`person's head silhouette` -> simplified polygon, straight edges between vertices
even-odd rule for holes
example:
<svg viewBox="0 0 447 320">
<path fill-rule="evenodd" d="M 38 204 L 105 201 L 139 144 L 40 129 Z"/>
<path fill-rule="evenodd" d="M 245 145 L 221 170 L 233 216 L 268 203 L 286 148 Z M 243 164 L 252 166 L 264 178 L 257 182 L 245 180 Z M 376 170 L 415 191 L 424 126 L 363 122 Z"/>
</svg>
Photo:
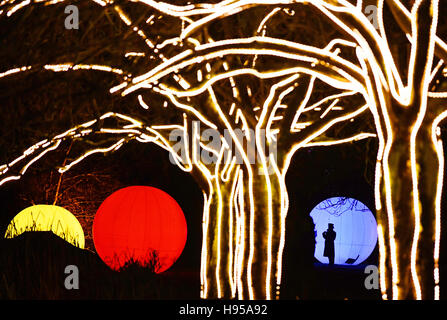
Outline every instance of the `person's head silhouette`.
<svg viewBox="0 0 447 320">
<path fill-rule="evenodd" d="M 333 230 L 334 228 L 334 224 L 332 223 L 328 223 L 328 229 Z"/>
</svg>

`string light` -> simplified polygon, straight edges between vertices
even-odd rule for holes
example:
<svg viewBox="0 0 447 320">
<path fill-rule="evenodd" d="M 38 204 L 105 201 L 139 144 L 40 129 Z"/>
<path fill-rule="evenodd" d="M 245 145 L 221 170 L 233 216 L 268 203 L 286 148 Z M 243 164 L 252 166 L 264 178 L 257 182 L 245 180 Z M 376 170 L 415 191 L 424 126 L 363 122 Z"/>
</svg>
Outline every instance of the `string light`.
<svg viewBox="0 0 447 320">
<path fill-rule="evenodd" d="M 382 300 L 387 300 L 386 285 L 386 255 L 385 244 L 384 233 L 383 228 L 381 224 L 378 224 L 378 238 L 380 254 L 379 257 L 379 265 L 380 283 L 380 287 L 382 295 Z"/>
<path fill-rule="evenodd" d="M 442 141 L 440 138 L 439 123 L 447 117 L 447 111 L 443 111 L 439 116 L 435 118 L 432 124 L 431 134 L 432 142 L 436 151 L 438 158 L 438 167 L 437 186 L 436 191 L 435 214 L 435 234 L 434 257 L 434 279 L 435 283 L 434 294 L 435 300 L 440 300 L 440 285 L 439 262 L 440 250 L 441 228 L 441 202 L 443 186 L 444 170 L 444 155 Z"/>
</svg>

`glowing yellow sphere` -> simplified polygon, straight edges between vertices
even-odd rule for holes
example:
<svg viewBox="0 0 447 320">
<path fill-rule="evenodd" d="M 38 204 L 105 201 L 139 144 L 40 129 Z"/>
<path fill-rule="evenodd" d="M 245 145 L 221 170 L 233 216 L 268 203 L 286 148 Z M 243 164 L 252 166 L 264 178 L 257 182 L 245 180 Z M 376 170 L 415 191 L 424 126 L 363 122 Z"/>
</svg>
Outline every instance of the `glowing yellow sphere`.
<svg viewBox="0 0 447 320">
<path fill-rule="evenodd" d="M 27 231 L 50 231 L 70 243 L 80 248 L 84 249 L 85 242 L 84 233 L 82 227 L 76 217 L 67 210 L 61 207 L 52 205 L 34 205 L 23 210 L 15 216 L 8 226 L 5 234 L 5 238 L 13 238 Z"/>
</svg>

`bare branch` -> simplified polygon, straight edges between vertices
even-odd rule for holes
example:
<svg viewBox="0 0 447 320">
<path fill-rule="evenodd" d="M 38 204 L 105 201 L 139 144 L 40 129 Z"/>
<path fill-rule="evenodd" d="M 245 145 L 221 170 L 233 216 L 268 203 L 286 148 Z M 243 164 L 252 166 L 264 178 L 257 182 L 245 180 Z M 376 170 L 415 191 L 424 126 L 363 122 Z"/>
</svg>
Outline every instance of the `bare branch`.
<svg viewBox="0 0 447 320">
<path fill-rule="evenodd" d="M 294 133 L 296 138 L 293 140 L 298 141 L 297 145 L 302 146 L 313 140 L 334 125 L 340 122 L 348 121 L 358 116 L 369 109 L 367 105 L 362 105 L 352 109 L 348 108 L 334 112 L 329 113 L 327 117 L 321 118 L 314 122 L 311 125 L 299 130 Z"/>
<path fill-rule="evenodd" d="M 299 71 L 315 75 L 326 80 L 326 82 L 332 82 L 334 86 L 345 88 L 352 86 L 359 86 L 359 91 L 364 81 L 363 74 L 357 66 L 327 50 L 273 38 L 261 37 L 253 37 L 249 38 L 225 40 L 195 47 L 195 50 L 186 50 L 182 53 L 170 59 L 156 68 L 144 74 L 133 79 L 133 84 L 126 87 L 122 94 L 125 95 L 141 88 L 152 87 L 152 83 L 158 81 L 167 75 L 178 72 L 187 67 L 231 55 L 252 55 L 277 57 L 293 64 L 293 68 L 286 69 L 257 71 L 251 67 L 229 72 L 223 71 L 204 83 L 199 83 L 200 87 L 196 89 L 185 90 L 181 93 L 176 89 L 178 96 L 192 96 L 204 91 L 211 84 L 222 79 L 239 74 L 253 74 L 261 78 L 274 77 L 295 73 Z"/>
<path fill-rule="evenodd" d="M 325 146 L 329 146 L 348 143 L 349 142 L 359 141 L 365 139 L 372 138 L 376 138 L 377 134 L 364 132 L 364 133 L 355 134 L 355 135 L 348 137 L 339 139 L 337 138 L 321 138 L 321 136 L 319 136 L 310 142 L 309 142 L 302 146 L 304 148 L 308 147 Z"/>
<path fill-rule="evenodd" d="M 5 176 L 0 181 L 0 185 L 13 180 L 17 180 L 21 178 L 32 164 L 36 162 L 49 152 L 56 150 L 61 146 L 61 143 L 67 140 L 84 141 L 86 137 L 96 136 L 105 137 L 113 134 L 114 140 L 113 144 L 106 147 L 95 148 L 88 151 L 64 167 L 59 169 L 60 172 L 64 172 L 90 155 L 97 153 L 107 153 L 118 149 L 125 143 L 132 139 L 137 138 L 148 141 L 153 141 L 155 137 L 152 137 L 144 130 L 142 122 L 130 117 L 121 114 L 109 112 L 103 115 L 99 119 L 91 120 L 55 136 L 51 140 L 46 139 L 39 142 L 29 148 L 19 157 L 7 164 L 0 166 L 0 177 Z M 104 126 L 99 124 L 112 120 L 116 120 L 115 126 Z M 107 138 L 101 140 L 107 142 Z"/>
</svg>

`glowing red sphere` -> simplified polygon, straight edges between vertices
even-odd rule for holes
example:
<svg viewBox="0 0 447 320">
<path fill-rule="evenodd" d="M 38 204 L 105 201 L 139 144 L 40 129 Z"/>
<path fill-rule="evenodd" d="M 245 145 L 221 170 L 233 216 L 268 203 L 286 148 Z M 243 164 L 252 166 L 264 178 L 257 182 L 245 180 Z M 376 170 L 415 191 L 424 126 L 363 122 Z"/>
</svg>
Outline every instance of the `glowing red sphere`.
<svg viewBox="0 0 447 320">
<path fill-rule="evenodd" d="M 143 186 L 132 186 L 118 190 L 111 195 L 102 203 L 97 212 L 93 224 L 93 239 L 96 250 L 101 259 L 112 269 L 118 270 L 130 261 L 137 262 L 142 265 L 147 264 L 151 258 L 151 253 L 155 251 L 157 255 L 159 265 L 155 272 L 160 273 L 171 267 L 181 254 L 186 242 L 187 234 L 187 227 L 184 215 L 179 205 L 173 198 L 163 191 L 153 187 Z"/>
</svg>

